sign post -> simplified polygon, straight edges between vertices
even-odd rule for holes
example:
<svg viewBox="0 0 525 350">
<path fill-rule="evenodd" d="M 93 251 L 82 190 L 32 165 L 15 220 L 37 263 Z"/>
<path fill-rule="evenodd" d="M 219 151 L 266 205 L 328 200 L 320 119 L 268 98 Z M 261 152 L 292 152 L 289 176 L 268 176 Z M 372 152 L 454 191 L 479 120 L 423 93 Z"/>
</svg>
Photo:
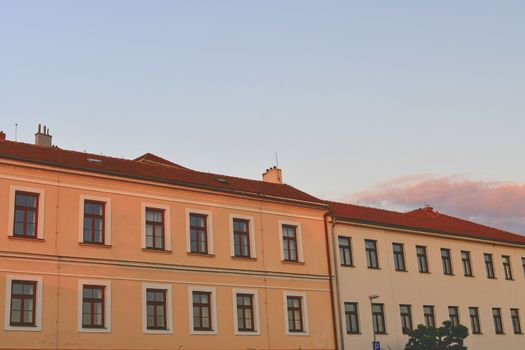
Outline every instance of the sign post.
<svg viewBox="0 0 525 350">
<path fill-rule="evenodd" d="M 378 341 L 373 341 L 373 350 L 378 350 L 382 349 L 380 347 L 380 342 Z"/>
</svg>

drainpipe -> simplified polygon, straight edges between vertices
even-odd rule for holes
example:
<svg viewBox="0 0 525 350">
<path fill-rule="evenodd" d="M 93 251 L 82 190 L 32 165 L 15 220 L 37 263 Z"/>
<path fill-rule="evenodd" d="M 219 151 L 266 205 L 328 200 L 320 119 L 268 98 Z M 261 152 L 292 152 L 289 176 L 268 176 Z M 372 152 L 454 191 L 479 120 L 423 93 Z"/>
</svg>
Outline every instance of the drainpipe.
<svg viewBox="0 0 525 350">
<path fill-rule="evenodd" d="M 342 321 L 340 311 L 340 297 L 339 292 L 337 264 L 335 257 L 335 251 L 334 249 L 335 275 L 336 290 L 334 294 L 334 277 L 332 274 L 332 266 L 330 250 L 330 243 L 328 227 L 328 222 L 329 212 L 324 213 L 324 223 L 326 247 L 330 289 L 330 296 L 332 312 L 333 331 L 336 349 L 344 350 L 344 340 L 342 334 Z M 334 236 L 335 220 L 334 218 L 331 229 L 332 236 Z M 338 305 L 335 305 L 334 298 L 337 300 Z M 332 239 L 332 246 L 334 243 Z"/>
</svg>

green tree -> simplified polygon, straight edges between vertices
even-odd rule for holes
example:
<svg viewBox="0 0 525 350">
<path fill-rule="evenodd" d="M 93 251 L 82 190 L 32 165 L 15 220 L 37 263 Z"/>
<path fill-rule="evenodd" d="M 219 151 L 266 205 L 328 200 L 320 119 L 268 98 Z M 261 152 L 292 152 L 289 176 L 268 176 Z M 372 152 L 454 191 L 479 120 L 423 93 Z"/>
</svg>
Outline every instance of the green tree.
<svg viewBox="0 0 525 350">
<path fill-rule="evenodd" d="M 414 330 L 409 333 L 410 338 L 404 349 L 406 350 L 467 350 L 467 348 L 464 344 L 464 340 L 469 334 L 467 327 L 460 325 L 454 327 L 450 321 L 444 321 L 442 327 L 436 328 L 436 327 L 420 325 Z"/>
</svg>

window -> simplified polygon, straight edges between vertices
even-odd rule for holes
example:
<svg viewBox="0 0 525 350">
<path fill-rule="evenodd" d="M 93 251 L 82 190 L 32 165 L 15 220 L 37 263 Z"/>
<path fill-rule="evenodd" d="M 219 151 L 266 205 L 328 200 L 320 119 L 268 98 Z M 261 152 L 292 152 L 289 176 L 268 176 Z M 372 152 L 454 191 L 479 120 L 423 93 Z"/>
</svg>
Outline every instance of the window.
<svg viewBox="0 0 525 350">
<path fill-rule="evenodd" d="M 424 315 L 425 325 L 431 327 L 435 327 L 435 323 L 434 306 L 432 305 L 424 305 L 423 307 Z"/>
<path fill-rule="evenodd" d="M 496 334 L 504 334 L 502 321 L 501 314 L 501 309 L 499 308 L 492 308 L 493 319 L 495 331 Z"/>
<path fill-rule="evenodd" d="M 259 316 L 258 307 L 258 299 L 256 290 L 246 290 L 234 289 L 233 292 L 234 318 L 234 334 L 241 335 L 259 335 L 259 329 L 258 320 Z"/>
<path fill-rule="evenodd" d="M 471 277 L 473 276 L 471 263 L 470 252 L 468 251 L 461 251 L 461 256 L 463 267 L 464 272 L 464 276 Z"/>
<path fill-rule="evenodd" d="M 487 276 L 488 278 L 493 279 L 495 278 L 494 267 L 493 265 L 492 254 L 485 253 L 484 256 L 484 260 L 486 268 Z"/>
<path fill-rule="evenodd" d="M 451 322 L 453 326 L 457 326 L 460 325 L 459 316 L 459 311 L 457 306 L 449 306 L 448 309 L 450 322 Z"/>
<path fill-rule="evenodd" d="M 145 211 L 146 246 L 147 249 L 165 250 L 165 213 L 164 209 L 152 208 L 147 207 Z"/>
<path fill-rule="evenodd" d="M 147 329 L 152 330 L 163 330 L 167 329 L 166 314 L 167 314 L 166 305 L 167 302 L 166 297 L 167 291 L 164 289 L 159 289 L 147 288 L 146 291 L 146 307 L 147 311 L 146 315 L 147 323 Z"/>
<path fill-rule="evenodd" d="M 379 267 L 378 262 L 376 241 L 374 240 L 365 240 L 365 248 L 366 252 L 367 264 L 368 268 L 378 269 Z"/>
<path fill-rule="evenodd" d="M 150 334 L 172 334 L 172 297 L 171 284 L 162 284 L 142 283 L 142 303 L 143 325 L 143 333 Z"/>
<path fill-rule="evenodd" d="M 511 280 L 513 279 L 511 266 L 510 257 L 508 256 L 502 256 L 503 267 L 505 275 L 505 277 L 507 280 Z"/>
<path fill-rule="evenodd" d="M 110 299 L 111 291 L 111 285 L 109 281 L 95 280 L 79 280 L 78 289 L 78 332 L 110 332 L 111 318 L 111 303 Z"/>
<path fill-rule="evenodd" d="M 427 254 L 426 247 L 424 246 L 416 246 L 417 259 L 418 263 L 418 268 L 420 273 L 428 273 L 429 271 L 428 267 Z"/>
<path fill-rule="evenodd" d="M 340 262 L 341 266 L 353 266 L 353 260 L 351 246 L 351 241 L 350 237 L 340 236 L 338 237 L 339 245 L 339 254 Z"/>
<path fill-rule="evenodd" d="M 471 323 L 471 330 L 473 334 L 481 334 L 479 312 L 477 307 L 469 307 L 469 312 Z"/>
<path fill-rule="evenodd" d="M 287 296 L 287 304 L 288 326 L 288 332 L 304 332 L 303 323 L 302 297 L 298 296 Z"/>
<path fill-rule="evenodd" d="M 104 244 L 105 224 L 105 204 L 104 202 L 89 200 L 85 200 L 84 205 L 84 213 L 83 236 L 83 242 L 85 243 Z"/>
<path fill-rule="evenodd" d="M 105 292 L 105 287 L 96 285 L 83 285 L 82 296 L 82 328 L 104 328 L 105 322 L 104 324 Z"/>
<path fill-rule="evenodd" d="M 409 334 L 409 332 L 413 330 L 412 321 L 411 309 L 411 305 L 402 305 L 404 304 L 400 305 L 400 312 L 402 329 L 402 333 L 405 334 Z"/>
<path fill-rule="evenodd" d="M 33 331 L 41 331 L 42 302 L 42 278 L 29 276 L 14 276 L 6 275 L 5 305 L 4 329 L 7 330 Z"/>
<path fill-rule="evenodd" d="M 511 319 L 513 327 L 514 334 L 522 334 L 521 325 L 520 321 L 519 310 L 514 308 L 511 308 L 510 311 L 511 315 Z"/>
<path fill-rule="evenodd" d="M 19 327 L 35 327 L 35 317 L 36 297 L 37 281 L 13 280 L 11 282 L 10 322 L 10 326 Z"/>
<path fill-rule="evenodd" d="M 32 238 L 37 238 L 38 222 L 38 216 L 39 194 L 20 191 L 16 191 L 15 196 L 15 208 L 13 232 L 13 236 Z"/>
<path fill-rule="evenodd" d="M 191 287 L 189 289 L 190 305 L 190 334 L 217 334 L 217 317 L 215 295 L 215 288 Z"/>
<path fill-rule="evenodd" d="M 287 261 L 298 262 L 297 245 L 297 234 L 295 226 L 287 225 L 282 225 L 283 241 L 283 250 L 284 260 Z"/>
<path fill-rule="evenodd" d="M 384 304 L 374 303 L 372 305 L 372 310 L 373 328 L 375 333 L 378 334 L 385 334 L 386 332 L 385 322 L 384 311 Z"/>
<path fill-rule="evenodd" d="M 522 261 L 522 265 L 524 274 L 525 276 L 525 257 L 522 257 L 521 259 Z"/>
<path fill-rule="evenodd" d="M 344 303 L 345 308 L 346 330 L 348 334 L 359 334 L 360 332 L 358 316 L 358 304 L 354 302 L 348 302 Z"/>
<path fill-rule="evenodd" d="M 190 251 L 193 253 L 208 254 L 208 245 L 207 222 L 207 216 L 203 214 L 190 213 Z"/>
<path fill-rule="evenodd" d="M 404 248 L 403 244 L 395 243 L 393 243 L 393 249 L 394 263 L 396 271 L 406 271 L 405 261 L 404 252 Z"/>
<path fill-rule="evenodd" d="M 251 257 L 250 250 L 250 243 L 249 220 L 243 219 L 233 218 L 233 229 L 234 251 L 234 256 L 239 257 Z"/>
<path fill-rule="evenodd" d="M 451 275 L 453 274 L 452 269 L 452 264 L 450 254 L 450 249 L 446 249 L 442 248 L 441 251 L 442 262 L 443 268 L 443 273 L 446 275 Z"/>
</svg>

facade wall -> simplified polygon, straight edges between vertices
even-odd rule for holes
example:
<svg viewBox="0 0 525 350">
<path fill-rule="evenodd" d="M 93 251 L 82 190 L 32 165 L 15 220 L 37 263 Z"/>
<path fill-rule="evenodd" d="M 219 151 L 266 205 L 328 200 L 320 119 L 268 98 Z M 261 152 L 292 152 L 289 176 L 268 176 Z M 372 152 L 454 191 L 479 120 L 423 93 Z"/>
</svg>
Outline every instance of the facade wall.
<svg viewBox="0 0 525 350">
<path fill-rule="evenodd" d="M 335 349 L 331 319 L 315 317 L 320 314 L 329 315 L 331 301 L 324 233 L 323 209 L 251 199 L 202 191 L 106 178 L 98 176 L 33 167 L 6 161 L 0 169 L 0 316 L 2 320 L 0 348 L 33 348 L 37 343 L 43 348 L 193 349 L 214 348 L 235 349 L 258 348 L 287 349 Z M 42 317 L 41 330 L 37 332 L 10 330 L 5 325 L 8 280 L 14 276 L 36 276 L 42 278 Z M 84 280 L 108 282 L 111 287 L 111 330 L 104 332 L 83 332 L 78 329 L 79 308 L 78 303 L 79 283 Z M 12 221 L 12 197 L 14 189 L 39 191 L 43 200 L 43 237 L 39 240 L 10 237 Z M 169 285 L 171 290 L 171 312 L 173 323 L 171 334 L 147 334 L 143 332 L 142 288 L 144 283 Z M 104 246 L 84 244 L 81 239 L 83 198 L 105 201 L 110 217 L 111 238 Z M 215 289 L 216 334 L 191 334 L 189 290 L 193 288 Z M 143 231 L 145 206 L 158 206 L 166 209 L 170 228 L 167 233 L 171 246 L 168 251 L 151 251 L 144 248 Z M 233 290 L 250 290 L 256 292 L 259 308 L 259 325 L 257 335 L 235 335 Z M 210 255 L 188 253 L 188 212 L 206 212 L 213 248 Z M 232 258 L 231 217 L 249 218 L 254 236 L 252 258 Z M 284 294 L 289 292 L 304 295 L 304 312 L 307 331 L 296 334 L 286 334 Z M 291 263 L 281 261 L 280 228 L 283 223 L 290 223 L 299 227 L 302 262 Z"/>
<path fill-rule="evenodd" d="M 351 237 L 354 267 L 345 267 L 340 265 L 339 249 L 336 249 L 340 294 L 340 306 L 342 314 L 342 326 L 345 349 L 369 349 L 373 338 L 371 308 L 368 296 L 379 295 L 374 303 L 384 303 L 386 323 L 386 334 L 376 335 L 383 349 L 402 350 L 408 339 L 401 330 L 400 304 L 410 304 L 412 311 L 412 322 L 414 326 L 424 323 L 423 305 L 434 305 L 436 323 L 439 327 L 444 321 L 449 319 L 448 306 L 458 306 L 460 323 L 471 329 L 468 307 L 478 307 L 482 334 L 470 334 L 465 344 L 471 349 L 523 349 L 525 345 L 525 336 L 521 334 L 514 334 L 511 322 L 510 309 L 517 308 L 520 312 L 522 331 L 524 326 L 525 302 L 525 277 L 521 259 L 525 257 L 525 248 L 520 248 L 470 240 L 455 239 L 444 236 L 429 236 L 380 228 L 338 223 L 334 229 L 335 240 L 339 236 Z M 344 302 L 357 302 L 360 334 L 347 334 L 344 312 Z M 366 239 L 377 241 L 379 269 L 371 269 L 367 267 L 365 244 Z M 404 245 L 406 272 L 395 271 L 392 243 L 400 243 Z M 426 246 L 430 273 L 419 273 L 416 255 L 416 245 Z M 453 275 L 444 275 L 440 248 L 450 249 L 452 261 Z M 492 308 L 501 308 L 504 334 L 496 334 L 492 316 Z M 465 277 L 460 252 L 470 251 L 473 277 Z M 484 253 L 492 253 L 496 279 L 488 279 L 484 261 Z M 505 280 L 501 255 L 510 255 L 513 276 L 513 280 Z"/>
</svg>

